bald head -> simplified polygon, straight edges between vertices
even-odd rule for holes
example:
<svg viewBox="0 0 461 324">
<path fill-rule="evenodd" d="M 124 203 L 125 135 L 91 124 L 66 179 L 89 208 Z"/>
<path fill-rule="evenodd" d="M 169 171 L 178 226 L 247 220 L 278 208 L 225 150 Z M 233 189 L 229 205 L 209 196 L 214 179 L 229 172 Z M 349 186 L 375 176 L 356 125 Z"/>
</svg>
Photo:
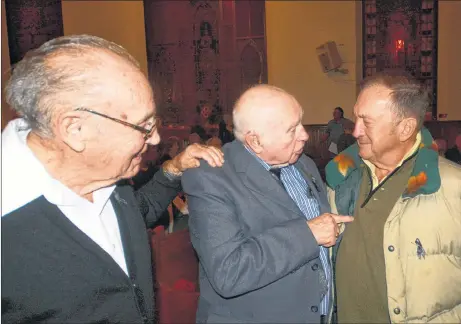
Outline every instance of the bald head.
<svg viewBox="0 0 461 324">
<path fill-rule="evenodd" d="M 303 113 L 302 108 L 293 96 L 281 89 L 270 85 L 258 85 L 247 90 L 240 98 L 235 105 L 233 113 L 234 123 L 234 131 L 236 138 L 252 151 L 261 159 L 270 165 L 277 166 L 291 164 L 295 163 L 301 155 L 308 136 L 301 122 Z"/>
<path fill-rule="evenodd" d="M 283 116 L 285 111 L 290 108 L 297 109 L 301 115 L 302 113 L 301 107 L 295 98 L 283 89 L 269 85 L 257 85 L 245 91 L 237 101 L 234 107 L 233 113 L 234 131 L 236 138 L 243 142 L 246 134 L 250 132 L 255 132 L 263 136 L 283 122 Z"/>
</svg>

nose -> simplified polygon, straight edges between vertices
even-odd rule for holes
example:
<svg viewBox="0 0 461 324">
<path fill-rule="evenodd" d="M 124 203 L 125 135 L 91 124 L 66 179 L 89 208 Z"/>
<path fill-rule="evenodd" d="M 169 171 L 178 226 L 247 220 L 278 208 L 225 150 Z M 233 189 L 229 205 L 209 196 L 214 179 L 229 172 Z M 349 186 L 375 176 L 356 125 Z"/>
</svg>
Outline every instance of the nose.
<svg viewBox="0 0 461 324">
<path fill-rule="evenodd" d="M 301 130 L 300 131 L 299 138 L 298 136 L 299 141 L 307 141 L 309 138 L 309 136 L 303 125 L 300 125 Z"/>
<path fill-rule="evenodd" d="M 153 145 L 158 145 L 160 143 L 160 139 L 161 139 L 159 134 L 158 131 L 154 131 L 154 133 L 146 140 L 146 144 Z"/>
<path fill-rule="evenodd" d="M 354 130 L 352 134 L 355 138 L 359 138 L 364 133 L 363 126 L 363 121 L 362 121 L 359 119 L 358 119 L 355 124 Z"/>
</svg>

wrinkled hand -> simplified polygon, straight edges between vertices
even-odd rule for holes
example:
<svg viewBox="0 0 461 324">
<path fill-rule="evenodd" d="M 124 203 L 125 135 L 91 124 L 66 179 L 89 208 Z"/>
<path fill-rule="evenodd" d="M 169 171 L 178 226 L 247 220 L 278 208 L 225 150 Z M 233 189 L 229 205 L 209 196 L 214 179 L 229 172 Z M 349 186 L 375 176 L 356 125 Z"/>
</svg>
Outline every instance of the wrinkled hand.
<svg viewBox="0 0 461 324">
<path fill-rule="evenodd" d="M 207 161 L 210 166 L 215 167 L 221 167 L 224 162 L 224 155 L 221 150 L 214 147 L 197 144 L 191 144 L 182 152 L 172 159 L 170 163 L 168 163 L 164 166 L 168 172 L 175 174 L 181 174 L 186 170 L 192 168 L 196 168 L 200 166 L 200 159 Z"/>
<path fill-rule="evenodd" d="M 307 223 L 319 245 L 326 247 L 330 247 L 336 244 L 336 240 L 339 235 L 339 228 L 338 224 L 352 222 L 354 217 L 349 216 L 333 215 L 335 214 L 325 213 L 311 220 L 307 221 Z"/>
</svg>

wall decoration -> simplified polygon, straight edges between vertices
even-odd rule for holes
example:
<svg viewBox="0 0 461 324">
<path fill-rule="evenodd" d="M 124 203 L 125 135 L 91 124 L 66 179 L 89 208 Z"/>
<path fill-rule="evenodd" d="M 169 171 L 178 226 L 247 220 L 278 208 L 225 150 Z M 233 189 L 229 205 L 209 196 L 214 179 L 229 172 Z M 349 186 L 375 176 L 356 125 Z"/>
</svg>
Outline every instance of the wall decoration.
<svg viewBox="0 0 461 324">
<path fill-rule="evenodd" d="M 223 115 L 230 112 L 238 96 L 251 84 L 267 82 L 266 54 L 264 21 L 265 13 L 265 2 L 261 0 L 198 0 L 182 1 L 160 0 L 143 0 L 144 8 L 149 78 L 155 91 L 158 108 L 158 114 L 163 120 L 166 126 L 175 124 L 187 127 L 197 124 L 213 127 L 221 120 Z"/>
<path fill-rule="evenodd" d="M 11 65 L 13 65 L 22 59 L 28 50 L 37 48 L 47 41 L 63 35 L 63 26 L 61 0 L 9 0 L 5 2 L 5 9 L 6 15 L 10 56 Z"/>
<path fill-rule="evenodd" d="M 374 75 L 378 72 L 402 72 L 411 74 L 426 86 L 432 97 L 431 112 L 434 120 L 437 115 L 437 19 L 438 0 L 398 0 L 394 1 L 382 0 L 363 0 L 363 77 Z"/>
</svg>

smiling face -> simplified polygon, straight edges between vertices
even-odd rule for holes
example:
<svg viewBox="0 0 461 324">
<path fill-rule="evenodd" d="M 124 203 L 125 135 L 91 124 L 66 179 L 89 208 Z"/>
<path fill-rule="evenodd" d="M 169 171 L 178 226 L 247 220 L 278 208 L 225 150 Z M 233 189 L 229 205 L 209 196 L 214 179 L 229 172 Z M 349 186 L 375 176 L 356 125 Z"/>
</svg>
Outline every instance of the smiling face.
<svg viewBox="0 0 461 324">
<path fill-rule="evenodd" d="M 139 172 L 141 166 L 142 154 L 147 151 L 147 145 L 158 145 L 160 138 L 156 128 L 150 137 L 145 139 L 145 134 L 130 127 L 96 115 L 88 114 L 85 121 L 85 130 L 88 141 L 83 152 L 85 160 L 89 168 L 102 180 L 131 178 Z M 152 91 L 147 80 L 140 71 L 120 60 L 114 59 L 108 68 L 100 72 L 100 77 L 105 83 L 103 96 L 109 99 L 103 105 L 90 108 L 115 118 L 149 129 L 155 126 L 155 108 Z"/>
</svg>

